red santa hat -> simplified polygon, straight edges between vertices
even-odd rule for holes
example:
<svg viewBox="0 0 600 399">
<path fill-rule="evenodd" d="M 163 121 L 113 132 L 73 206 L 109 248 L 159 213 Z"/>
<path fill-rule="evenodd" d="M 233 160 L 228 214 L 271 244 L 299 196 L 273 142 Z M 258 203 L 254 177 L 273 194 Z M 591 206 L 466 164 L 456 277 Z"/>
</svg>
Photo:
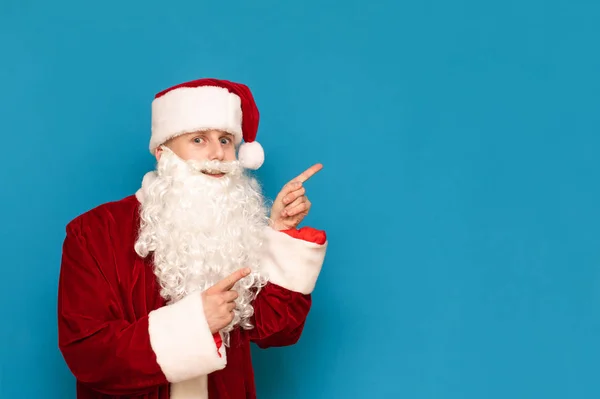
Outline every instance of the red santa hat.
<svg viewBox="0 0 600 399">
<path fill-rule="evenodd" d="M 152 130 L 150 142 L 150 150 L 153 154 L 155 149 L 168 140 L 183 134 L 205 130 L 221 130 L 233 134 L 235 145 L 240 145 L 239 149 L 238 158 L 244 168 L 257 169 L 264 163 L 264 152 L 262 147 L 256 140 L 259 121 L 259 112 L 249 88 L 245 85 L 224 80 L 205 78 L 179 84 L 158 93 L 152 103 Z"/>
</svg>

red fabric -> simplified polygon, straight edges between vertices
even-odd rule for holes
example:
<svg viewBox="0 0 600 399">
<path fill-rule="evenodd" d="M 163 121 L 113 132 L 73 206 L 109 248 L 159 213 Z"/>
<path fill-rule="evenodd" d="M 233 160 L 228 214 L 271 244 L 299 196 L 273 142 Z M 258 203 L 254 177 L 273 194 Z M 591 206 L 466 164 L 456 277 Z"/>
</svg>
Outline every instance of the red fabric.
<svg viewBox="0 0 600 399">
<path fill-rule="evenodd" d="M 325 244 L 327 239 L 325 231 L 315 229 L 311 227 L 303 227 L 299 229 L 293 229 L 283 230 L 282 232 L 287 234 L 293 238 L 300 239 L 321 245 Z"/>
<path fill-rule="evenodd" d="M 214 333 L 213 336 L 214 342 L 215 340 L 217 355 L 218 353 L 219 357 L 222 357 L 221 353 L 219 352 L 219 348 L 220 350 L 222 343 L 223 345 L 222 339 L 219 333 Z"/>
<path fill-rule="evenodd" d="M 243 84 L 220 79 L 208 78 L 202 78 L 173 86 L 156 94 L 154 98 L 160 98 L 170 91 L 182 88 L 194 88 L 204 86 L 213 86 L 225 88 L 231 93 L 236 94 L 241 99 L 242 121 L 242 131 L 244 141 L 248 143 L 255 141 L 259 124 L 260 114 L 255 102 L 254 98 L 249 88 Z"/>
<path fill-rule="evenodd" d="M 112 398 L 169 399 L 169 385 L 157 362 L 149 341 L 148 328 L 148 313 L 164 305 L 150 262 L 141 258 L 134 252 L 134 243 L 139 223 L 138 217 L 139 203 L 133 195 L 120 201 L 103 205 L 77 218 L 67 226 L 67 235 L 64 242 L 58 294 L 58 321 L 59 347 L 68 366 L 77 379 L 77 399 L 108 399 Z M 209 398 L 256 398 L 254 377 L 250 353 L 250 341 L 262 348 L 290 345 L 298 341 L 311 305 L 311 297 L 268 283 L 261 291 L 255 301 L 254 330 L 235 329 L 231 334 L 231 347 L 227 348 L 227 367 L 208 376 Z M 287 233 L 305 239 L 318 237 L 314 230 L 306 229 Z M 215 343 L 219 345 L 220 338 L 215 337 Z"/>
</svg>

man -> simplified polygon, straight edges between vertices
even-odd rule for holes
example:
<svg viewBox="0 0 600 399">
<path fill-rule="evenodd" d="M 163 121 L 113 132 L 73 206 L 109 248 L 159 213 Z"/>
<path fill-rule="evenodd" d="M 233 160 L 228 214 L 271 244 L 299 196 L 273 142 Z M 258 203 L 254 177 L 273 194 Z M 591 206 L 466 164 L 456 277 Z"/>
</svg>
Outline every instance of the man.
<svg viewBox="0 0 600 399">
<path fill-rule="evenodd" d="M 311 305 L 311 295 L 324 260 L 327 244 L 325 232 L 307 227 L 296 228 L 311 208 L 302 184 L 322 167 L 316 164 L 284 186 L 268 213 L 258 184 L 244 170 L 260 168 L 265 154 L 256 139 L 259 116 L 252 94 L 245 85 L 216 79 L 201 79 L 175 86 L 156 95 L 152 105 L 152 129 L 150 149 L 157 159 L 157 168 L 145 176 L 137 194 L 94 208 L 67 224 L 59 284 L 58 311 L 59 347 L 77 382 L 77 397 L 81 399 L 104 398 L 136 398 L 181 399 L 204 398 L 256 398 L 250 351 L 251 341 L 262 348 L 291 345 L 298 341 Z"/>
</svg>

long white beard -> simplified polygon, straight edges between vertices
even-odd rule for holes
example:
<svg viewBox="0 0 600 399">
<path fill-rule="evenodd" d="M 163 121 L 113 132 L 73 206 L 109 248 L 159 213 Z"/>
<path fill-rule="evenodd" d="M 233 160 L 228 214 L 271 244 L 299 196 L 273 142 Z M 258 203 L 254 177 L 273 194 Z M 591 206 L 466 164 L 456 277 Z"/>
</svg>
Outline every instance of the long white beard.
<svg viewBox="0 0 600 399">
<path fill-rule="evenodd" d="M 247 175 L 237 161 L 225 163 L 211 161 L 202 163 L 190 161 L 185 162 L 166 148 L 158 163 L 157 172 L 152 182 L 144 185 L 139 236 L 135 245 L 136 252 L 143 257 L 153 252 L 154 271 L 159 281 L 163 298 L 172 303 L 193 292 L 202 292 L 238 269 L 250 266 L 252 273 L 238 282 L 233 289 L 238 292 L 233 321 L 221 331 L 226 345 L 229 345 L 229 332 L 237 325 L 248 330 L 253 327 L 250 320 L 254 312 L 252 302 L 266 281 L 266 277 L 261 271 L 261 258 L 264 228 L 268 225 L 266 206 L 257 181 Z M 207 169 L 228 171 L 224 177 L 216 178 L 204 175 L 200 171 Z"/>
</svg>

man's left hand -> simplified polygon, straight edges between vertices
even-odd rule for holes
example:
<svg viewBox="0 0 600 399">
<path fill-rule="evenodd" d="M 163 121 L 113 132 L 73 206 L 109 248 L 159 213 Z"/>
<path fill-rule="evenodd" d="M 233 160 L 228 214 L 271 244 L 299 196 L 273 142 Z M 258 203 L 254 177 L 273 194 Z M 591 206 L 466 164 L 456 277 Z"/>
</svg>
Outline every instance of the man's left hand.
<svg viewBox="0 0 600 399">
<path fill-rule="evenodd" d="M 319 163 L 312 166 L 286 184 L 277 196 L 273 204 L 271 211 L 271 227 L 277 230 L 283 230 L 296 228 L 307 215 L 311 207 L 311 203 L 306 196 L 306 191 L 303 185 L 306 181 L 322 169 L 323 165 Z"/>
</svg>

